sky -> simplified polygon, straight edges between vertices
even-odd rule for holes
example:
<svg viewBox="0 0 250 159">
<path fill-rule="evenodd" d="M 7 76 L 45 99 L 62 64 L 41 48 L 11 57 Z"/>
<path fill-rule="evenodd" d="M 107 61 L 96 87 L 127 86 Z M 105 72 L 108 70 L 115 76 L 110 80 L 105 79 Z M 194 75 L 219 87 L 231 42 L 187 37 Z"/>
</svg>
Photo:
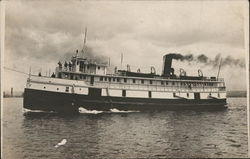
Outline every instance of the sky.
<svg viewBox="0 0 250 159">
<path fill-rule="evenodd" d="M 71 1 L 55 0 L 51 1 L 7 1 L 5 8 L 5 43 L 4 66 L 13 69 L 28 73 L 31 67 L 31 73 L 36 74 L 41 70 L 44 75 L 54 71 L 58 61 L 69 61 L 71 56 L 74 55 L 76 50 L 81 50 L 83 46 L 84 31 L 87 26 L 87 45 L 90 57 L 98 57 L 106 62 L 110 58 L 112 66 L 116 66 L 121 67 L 121 52 L 123 55 L 123 70 L 128 63 L 131 67 L 132 71 L 136 71 L 138 67 L 144 72 L 150 72 L 150 66 L 154 66 L 158 74 L 162 73 L 163 56 L 168 53 L 179 53 L 183 55 L 191 54 L 196 57 L 202 54 L 212 60 L 219 54 L 222 59 L 230 58 L 233 62 L 222 67 L 220 73 L 220 77 L 224 77 L 228 90 L 246 90 L 246 71 L 245 64 L 247 50 L 245 35 L 246 29 L 247 9 L 246 7 L 247 1 L 244 0 L 220 1 L 122 1 Z M 174 60 L 173 65 L 178 75 L 180 67 L 185 69 L 188 75 L 198 75 L 197 70 L 200 68 L 205 76 L 217 76 L 218 68 L 206 63 L 202 63 L 196 60 L 190 61 L 180 61 Z M 23 74 L 4 69 L 4 90 L 7 91 L 12 87 L 18 91 L 24 89 L 27 76 Z"/>
</svg>

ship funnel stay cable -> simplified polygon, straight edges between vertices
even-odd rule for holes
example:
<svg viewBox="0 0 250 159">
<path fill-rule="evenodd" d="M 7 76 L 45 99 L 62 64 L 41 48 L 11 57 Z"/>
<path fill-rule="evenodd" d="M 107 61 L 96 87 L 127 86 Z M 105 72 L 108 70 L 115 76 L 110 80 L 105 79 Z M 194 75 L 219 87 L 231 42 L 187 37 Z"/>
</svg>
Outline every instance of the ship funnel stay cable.
<svg viewBox="0 0 250 159">
<path fill-rule="evenodd" d="M 21 73 L 27 75 L 31 75 L 28 73 L 24 72 L 17 70 L 16 70 L 12 68 L 4 67 L 4 69 L 16 72 Z"/>
</svg>

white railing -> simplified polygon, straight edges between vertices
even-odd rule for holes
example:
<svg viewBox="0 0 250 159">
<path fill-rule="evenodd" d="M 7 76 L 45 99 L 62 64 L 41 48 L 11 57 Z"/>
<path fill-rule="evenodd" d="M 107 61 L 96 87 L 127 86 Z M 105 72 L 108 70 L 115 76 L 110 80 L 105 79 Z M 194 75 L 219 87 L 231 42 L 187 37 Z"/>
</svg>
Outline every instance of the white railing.
<svg viewBox="0 0 250 159">
<path fill-rule="evenodd" d="M 224 91 L 226 90 L 225 87 L 220 87 L 202 86 L 194 86 L 190 88 L 187 86 L 162 86 L 156 85 L 138 84 L 132 84 L 126 83 L 118 84 L 120 83 L 114 84 L 113 83 L 101 82 L 95 81 L 94 86 L 104 88 L 122 89 L 139 90 L 159 91 L 169 91 L 174 92 L 172 91 L 181 92 L 213 92 Z"/>
</svg>

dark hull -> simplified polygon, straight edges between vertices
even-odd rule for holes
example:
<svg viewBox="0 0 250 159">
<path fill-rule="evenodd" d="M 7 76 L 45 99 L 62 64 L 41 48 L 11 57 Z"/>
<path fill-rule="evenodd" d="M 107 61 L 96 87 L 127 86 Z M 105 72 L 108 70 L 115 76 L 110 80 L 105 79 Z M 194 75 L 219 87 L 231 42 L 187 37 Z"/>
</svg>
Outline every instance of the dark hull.
<svg viewBox="0 0 250 159">
<path fill-rule="evenodd" d="M 82 107 L 89 110 L 98 110 L 107 111 L 115 108 L 119 110 L 171 110 L 194 109 L 218 109 L 225 108 L 226 103 L 226 99 L 201 99 L 197 100 L 193 99 L 192 100 L 184 99 L 163 99 L 139 98 L 117 97 L 98 96 L 100 97 L 93 96 L 74 94 L 54 92 L 40 90 L 30 89 L 26 88 L 24 94 L 23 108 L 34 110 L 52 111 L 61 112 L 65 113 L 78 112 L 78 108 Z"/>
</svg>

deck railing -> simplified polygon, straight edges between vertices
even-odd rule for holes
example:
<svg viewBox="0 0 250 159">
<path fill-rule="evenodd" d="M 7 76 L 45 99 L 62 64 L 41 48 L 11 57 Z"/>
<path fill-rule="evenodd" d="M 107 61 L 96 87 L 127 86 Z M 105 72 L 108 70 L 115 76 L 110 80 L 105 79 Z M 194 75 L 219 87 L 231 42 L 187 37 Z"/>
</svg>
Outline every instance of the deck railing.
<svg viewBox="0 0 250 159">
<path fill-rule="evenodd" d="M 203 86 L 196 86 L 189 88 L 191 87 L 185 86 L 181 86 L 161 85 L 157 85 L 139 84 L 128 84 L 130 83 L 123 84 L 125 83 L 121 84 L 117 83 L 117 84 L 104 83 L 100 82 L 95 82 L 94 86 L 108 88 L 119 89 L 123 89 L 140 90 L 158 91 L 168 91 L 185 92 L 211 92 L 226 91 L 226 89 L 225 87 L 221 87 Z"/>
</svg>

